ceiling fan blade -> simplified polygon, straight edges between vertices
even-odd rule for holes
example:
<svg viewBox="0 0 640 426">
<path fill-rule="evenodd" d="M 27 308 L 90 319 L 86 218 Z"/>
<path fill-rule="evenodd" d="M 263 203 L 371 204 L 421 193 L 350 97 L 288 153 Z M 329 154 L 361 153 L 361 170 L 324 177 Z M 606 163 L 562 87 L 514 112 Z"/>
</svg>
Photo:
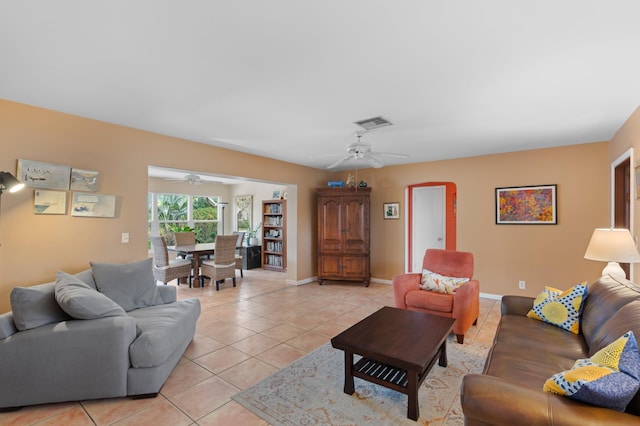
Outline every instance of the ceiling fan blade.
<svg viewBox="0 0 640 426">
<path fill-rule="evenodd" d="M 405 154 L 393 153 L 382 152 L 378 152 L 376 151 L 371 153 L 382 157 L 395 158 L 403 158 L 401 159 L 409 158 L 409 156 Z"/>
<path fill-rule="evenodd" d="M 375 168 L 382 168 L 383 166 L 384 165 L 371 156 L 367 156 L 363 158 L 369 163 L 369 164 Z"/>
<path fill-rule="evenodd" d="M 332 169 L 336 167 L 337 167 L 351 158 L 351 156 L 347 156 L 327 166 L 327 169 Z"/>
</svg>

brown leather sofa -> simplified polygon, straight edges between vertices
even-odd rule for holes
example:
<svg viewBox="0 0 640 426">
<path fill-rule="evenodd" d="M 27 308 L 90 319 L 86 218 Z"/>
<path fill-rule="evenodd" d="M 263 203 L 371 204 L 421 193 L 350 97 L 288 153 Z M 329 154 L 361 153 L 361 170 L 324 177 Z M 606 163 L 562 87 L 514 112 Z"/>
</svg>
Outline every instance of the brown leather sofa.
<svg viewBox="0 0 640 426">
<path fill-rule="evenodd" d="M 465 425 L 625 425 L 640 424 L 640 391 L 623 412 L 581 403 L 559 395 L 542 391 L 545 381 L 554 374 L 571 368 L 577 359 L 589 357 L 630 330 L 640 337 L 640 286 L 630 281 L 605 276 L 589 286 L 581 317 L 580 331 L 577 335 L 550 324 L 525 316 L 533 305 L 533 298 L 518 296 L 505 296 L 502 301 L 502 315 L 492 347 L 488 355 L 483 374 L 471 374 L 464 377 L 461 392 L 461 402 L 465 418 Z"/>
</svg>

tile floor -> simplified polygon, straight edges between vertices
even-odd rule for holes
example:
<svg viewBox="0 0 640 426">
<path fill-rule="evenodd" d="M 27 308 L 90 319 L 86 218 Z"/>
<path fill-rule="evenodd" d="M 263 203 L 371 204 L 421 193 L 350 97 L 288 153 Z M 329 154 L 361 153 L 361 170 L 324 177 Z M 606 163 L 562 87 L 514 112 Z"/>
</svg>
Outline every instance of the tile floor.
<svg viewBox="0 0 640 426">
<path fill-rule="evenodd" d="M 202 309 L 195 338 L 156 398 L 137 400 L 122 398 L 43 405 L 24 408 L 18 411 L 0 414 L 0 425 L 57 425 L 74 426 L 97 425 L 172 425 L 227 426 L 268 424 L 232 400 L 231 396 L 252 385 L 327 342 L 338 333 L 385 305 L 394 305 L 391 285 L 373 283 L 367 288 L 357 283 L 326 282 L 321 286 L 315 283 L 298 286 L 286 285 L 284 273 L 254 269 L 244 272 L 244 278 L 237 278 L 237 287 L 233 288 L 229 279 L 217 293 L 212 287 L 190 289 L 185 284 L 178 287 L 178 299 L 200 297 Z M 491 343 L 500 315 L 499 301 L 481 298 L 479 324 L 471 329 L 464 339 Z"/>
</svg>

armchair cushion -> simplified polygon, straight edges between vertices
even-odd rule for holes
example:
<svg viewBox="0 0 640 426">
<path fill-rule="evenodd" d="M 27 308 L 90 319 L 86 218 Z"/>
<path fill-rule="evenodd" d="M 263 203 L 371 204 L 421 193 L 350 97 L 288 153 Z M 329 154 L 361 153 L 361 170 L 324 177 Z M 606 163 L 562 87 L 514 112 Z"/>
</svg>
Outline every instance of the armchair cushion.
<svg viewBox="0 0 640 426">
<path fill-rule="evenodd" d="M 469 278 L 453 277 L 442 275 L 427 269 L 423 269 L 420 288 L 424 290 L 433 291 L 446 294 L 454 294 L 461 285 L 469 281 Z"/>
<path fill-rule="evenodd" d="M 122 307 L 106 296 L 83 282 L 78 278 L 61 271 L 56 273 L 55 298 L 61 308 L 72 317 L 78 319 L 92 319 L 113 316 L 122 316 L 126 314 Z"/>
<path fill-rule="evenodd" d="M 100 263 L 90 262 L 98 290 L 118 304 L 127 312 L 131 311 L 135 309 L 158 305 L 164 303 L 158 291 L 155 279 L 153 275 L 152 263 L 153 261 L 150 257 L 141 261 L 121 264 L 111 263 Z"/>
<path fill-rule="evenodd" d="M 527 315 L 528 317 L 546 322 L 557 326 L 577 334 L 579 333 L 579 324 L 583 303 L 587 296 L 588 287 L 586 282 L 582 282 L 563 292 L 547 286 L 535 299 L 533 307 Z"/>
<path fill-rule="evenodd" d="M 594 354 L 591 358 L 577 360 L 572 369 L 554 375 L 544 383 L 544 390 L 594 405 L 601 406 L 623 412 L 640 387 L 640 356 L 637 343 L 633 331 L 628 331 L 623 336 Z"/>
<path fill-rule="evenodd" d="M 444 294 L 439 292 L 425 291 L 412 291 L 406 293 L 405 297 L 406 305 L 412 307 L 419 307 L 423 309 L 439 312 L 451 313 L 453 310 L 454 297 L 450 294 Z"/>
</svg>

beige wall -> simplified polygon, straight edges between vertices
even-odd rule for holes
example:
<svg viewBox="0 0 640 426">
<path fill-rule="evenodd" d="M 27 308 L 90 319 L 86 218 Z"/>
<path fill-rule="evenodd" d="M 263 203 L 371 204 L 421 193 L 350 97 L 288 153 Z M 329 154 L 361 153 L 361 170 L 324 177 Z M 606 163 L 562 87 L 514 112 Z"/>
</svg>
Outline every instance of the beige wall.
<svg viewBox="0 0 640 426">
<path fill-rule="evenodd" d="M 583 259 L 584 253 L 594 228 L 608 225 L 609 218 L 608 193 L 609 178 L 608 143 L 603 142 L 564 147 L 415 164 L 377 169 L 372 177 L 367 174 L 364 178 L 372 188 L 372 247 L 371 260 L 373 277 L 387 279 L 404 269 L 404 220 L 406 216 L 404 195 L 407 185 L 433 181 L 450 181 L 457 185 L 457 249 L 475 253 L 475 275 L 480 281 L 482 293 L 537 295 L 545 285 L 567 288 L 574 283 L 584 280 L 592 281 L 599 277 L 604 264 Z M 495 225 L 495 187 L 535 185 L 558 184 L 558 225 Z M 401 200 L 401 221 L 383 220 L 382 203 Z M 518 290 L 518 280 L 526 280 L 527 290 Z"/>
<path fill-rule="evenodd" d="M 328 178 L 347 178 L 347 172 L 330 174 L 322 171 L 51 111 L 0 100 L 0 169 L 14 172 L 18 158 L 62 164 L 100 171 L 99 192 L 118 195 L 117 218 L 107 219 L 33 215 L 33 190 L 3 195 L 0 217 L 0 313 L 9 309 L 8 294 L 14 285 L 29 285 L 52 280 L 57 269 L 73 272 L 87 268 L 89 261 L 131 261 L 147 256 L 146 194 L 148 190 L 147 165 L 152 165 L 219 174 L 249 178 L 289 184 L 289 199 L 293 193 L 298 221 L 289 224 L 289 232 L 295 231 L 295 249 L 294 280 L 303 281 L 316 275 L 316 213 L 314 188 L 325 185 Z M 558 148 L 363 170 L 357 171 L 356 179 L 366 181 L 372 188 L 372 278 L 389 281 L 396 273 L 404 272 L 404 192 L 407 185 L 432 181 L 452 181 L 458 187 L 458 249 L 473 251 L 476 257 L 476 273 L 484 293 L 497 294 L 512 293 L 534 295 L 546 284 L 564 288 L 580 280 L 595 280 L 604 265 L 582 259 L 593 228 L 608 225 L 609 143 L 603 142 Z M 497 226 L 494 222 L 494 187 L 545 184 L 558 183 L 559 226 Z M 401 201 L 401 219 L 397 221 L 382 220 L 382 202 Z M 130 232 L 131 242 L 125 245 L 120 242 L 122 232 Z M 527 291 L 517 290 L 517 280 L 527 280 Z"/>
<path fill-rule="evenodd" d="M 0 170 L 15 172 L 18 158 L 68 165 L 100 172 L 99 193 L 117 195 L 117 210 L 115 219 L 33 215 L 33 190 L 28 188 L 16 194 L 3 193 L 0 215 L 0 313 L 9 310 L 9 294 L 12 286 L 33 284 L 53 280 L 57 270 L 76 272 L 89 267 L 89 261 L 116 262 L 137 260 L 147 256 L 147 166 L 153 165 L 234 176 L 241 174 L 245 178 L 297 185 L 297 215 L 310 219 L 296 222 L 298 264 L 292 265 L 300 278 L 315 276 L 315 247 L 311 244 L 315 234 L 315 199 L 312 189 L 326 182 L 327 172 L 187 141 L 11 102 L 0 99 Z M 121 244 L 122 232 L 130 232 L 130 244 Z"/>
<path fill-rule="evenodd" d="M 631 165 L 633 173 L 635 173 L 635 168 L 640 166 L 640 106 L 631 115 L 623 125 L 616 133 L 611 140 L 609 151 L 609 161 L 613 162 L 633 147 L 633 152 L 634 158 L 631 159 Z M 633 232 L 636 237 L 640 235 L 640 201 L 633 193 L 632 200 L 634 211 L 633 223 L 634 227 Z M 637 283 L 640 272 L 640 264 L 633 265 L 634 279 Z"/>
</svg>

